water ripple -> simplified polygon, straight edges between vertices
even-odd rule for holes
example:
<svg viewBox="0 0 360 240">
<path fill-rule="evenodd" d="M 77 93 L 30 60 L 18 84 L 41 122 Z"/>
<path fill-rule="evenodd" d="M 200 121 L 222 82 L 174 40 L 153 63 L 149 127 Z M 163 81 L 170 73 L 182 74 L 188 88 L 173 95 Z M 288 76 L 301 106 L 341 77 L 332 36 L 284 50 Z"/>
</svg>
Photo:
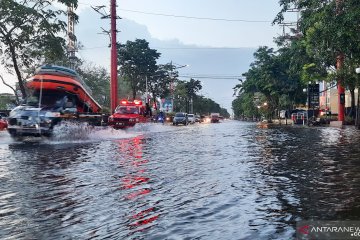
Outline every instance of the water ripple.
<svg viewBox="0 0 360 240">
<path fill-rule="evenodd" d="M 83 128 L 77 135 L 66 131 L 52 139 L 27 139 L 23 142 L 11 140 L 5 131 L 0 133 L 0 239 L 7 239 L 289 239 L 295 236 L 295 222 L 308 219 L 331 220 L 358 220 L 360 212 L 360 201 L 358 191 L 360 187 L 360 145 L 360 133 L 351 129 L 258 126 L 253 123 L 229 122 L 219 124 L 200 124 L 183 127 L 153 124 L 141 125 L 126 131 L 117 131 L 103 128 L 93 129 Z"/>
</svg>

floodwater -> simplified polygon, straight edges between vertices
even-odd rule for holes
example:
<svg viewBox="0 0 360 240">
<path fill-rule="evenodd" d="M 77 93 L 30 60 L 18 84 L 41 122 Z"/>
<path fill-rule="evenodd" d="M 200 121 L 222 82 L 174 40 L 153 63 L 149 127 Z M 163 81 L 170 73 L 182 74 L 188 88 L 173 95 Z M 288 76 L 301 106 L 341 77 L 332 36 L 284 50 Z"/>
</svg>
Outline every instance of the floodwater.
<svg viewBox="0 0 360 240">
<path fill-rule="evenodd" d="M 57 130 L 57 136 L 53 139 L 24 139 L 20 141 L 12 140 L 6 132 L 0 132 L 0 239 L 294 239 L 296 222 L 302 220 L 360 220 L 360 133 L 350 128 L 346 129 L 256 125 L 252 123 L 226 121 L 219 124 L 197 124 L 190 126 L 174 126 L 157 124 L 141 125 L 129 130 L 96 129 L 63 127 Z"/>
</svg>

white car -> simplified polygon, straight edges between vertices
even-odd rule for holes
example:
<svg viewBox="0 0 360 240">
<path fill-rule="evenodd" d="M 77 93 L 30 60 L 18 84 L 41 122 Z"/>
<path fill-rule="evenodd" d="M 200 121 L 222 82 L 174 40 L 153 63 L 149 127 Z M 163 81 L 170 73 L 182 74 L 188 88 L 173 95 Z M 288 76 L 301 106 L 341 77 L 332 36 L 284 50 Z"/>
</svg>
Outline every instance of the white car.
<svg viewBox="0 0 360 240">
<path fill-rule="evenodd" d="M 195 115 L 193 114 L 189 114 L 187 115 L 188 117 L 188 122 L 191 124 L 195 123 L 196 119 L 195 120 Z"/>
</svg>

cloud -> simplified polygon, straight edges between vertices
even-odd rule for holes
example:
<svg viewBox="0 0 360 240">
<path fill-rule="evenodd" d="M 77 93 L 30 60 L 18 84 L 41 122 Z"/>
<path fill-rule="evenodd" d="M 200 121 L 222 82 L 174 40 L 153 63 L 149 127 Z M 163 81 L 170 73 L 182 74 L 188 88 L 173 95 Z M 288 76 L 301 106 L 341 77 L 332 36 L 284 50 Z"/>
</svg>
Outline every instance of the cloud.
<svg viewBox="0 0 360 240">
<path fill-rule="evenodd" d="M 214 48 L 205 46 L 191 45 L 184 44 L 177 39 L 167 40 L 160 40 L 152 37 L 146 26 L 137 23 L 127 19 L 117 20 L 117 26 L 120 31 L 117 35 L 117 40 L 123 43 L 128 40 L 133 41 L 137 38 L 141 39 L 145 39 L 150 43 L 150 47 L 156 49 L 162 54 L 159 63 L 167 63 L 171 61 L 176 64 L 183 65 L 187 64 L 191 66 L 185 68 L 179 69 L 180 76 L 185 76 L 181 79 L 188 80 L 192 77 L 196 79 L 201 80 L 204 86 L 202 92 L 206 97 L 210 97 L 224 107 L 231 111 L 231 106 L 233 90 L 232 89 L 238 82 L 236 77 L 247 71 L 251 62 L 253 61 L 253 54 L 256 49 L 252 48 Z M 76 34 L 78 38 L 85 46 L 84 50 L 79 51 L 79 54 L 88 61 L 93 62 L 104 67 L 109 68 L 110 64 L 110 49 L 108 48 L 110 40 L 108 36 L 99 34 L 102 28 L 106 30 L 110 29 L 109 20 L 104 20 L 100 21 L 100 16 L 94 11 L 90 9 L 85 9 L 80 14 L 80 23 L 76 27 Z"/>
</svg>

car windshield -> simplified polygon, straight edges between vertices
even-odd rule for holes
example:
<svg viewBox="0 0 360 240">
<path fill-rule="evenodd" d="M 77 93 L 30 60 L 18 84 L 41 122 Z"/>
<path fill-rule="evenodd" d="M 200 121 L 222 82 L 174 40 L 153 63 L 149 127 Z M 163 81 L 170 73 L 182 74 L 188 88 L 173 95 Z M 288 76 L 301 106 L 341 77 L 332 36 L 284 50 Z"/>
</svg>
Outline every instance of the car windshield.
<svg viewBox="0 0 360 240">
<path fill-rule="evenodd" d="M 175 117 L 185 117 L 185 114 L 181 113 L 177 113 L 176 112 Z"/>
<path fill-rule="evenodd" d="M 139 114 L 138 108 L 134 106 L 121 106 L 117 107 L 115 111 L 116 113 L 125 114 Z"/>
</svg>

